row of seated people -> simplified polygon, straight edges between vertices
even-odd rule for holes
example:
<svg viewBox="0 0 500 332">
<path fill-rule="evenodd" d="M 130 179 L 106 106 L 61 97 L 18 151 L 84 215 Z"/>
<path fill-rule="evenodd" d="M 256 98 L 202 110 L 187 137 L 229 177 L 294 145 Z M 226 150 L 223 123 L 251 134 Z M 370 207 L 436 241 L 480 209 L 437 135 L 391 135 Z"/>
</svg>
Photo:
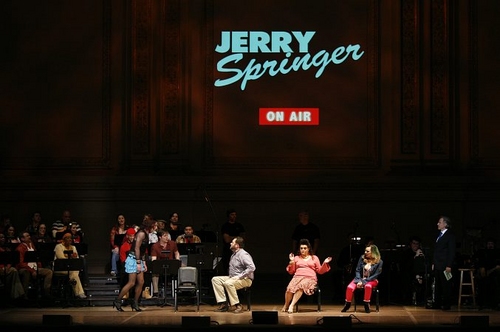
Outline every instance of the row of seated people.
<svg viewBox="0 0 500 332">
<path fill-rule="evenodd" d="M 148 259 L 151 263 L 148 266 L 148 272 L 145 277 L 146 279 L 145 285 L 152 284 L 152 297 L 158 297 L 159 291 L 159 282 L 162 281 L 160 277 L 165 277 L 169 275 L 174 276 L 177 269 L 181 266 L 194 266 L 206 270 L 213 270 L 214 266 L 214 253 L 216 250 L 216 242 L 210 243 L 211 242 L 202 243 L 196 235 L 197 242 L 192 242 L 172 241 L 169 231 L 157 231 L 158 241 L 149 245 L 148 252 Z M 119 261 L 123 271 L 126 259 L 131 250 L 131 246 L 134 240 L 136 229 L 132 227 L 127 230 L 123 243 L 119 247 Z M 128 281 L 126 273 L 120 273 L 120 284 L 122 288 Z M 189 239 L 192 232 L 192 226 L 185 227 Z M 168 265 L 162 264 L 165 260 L 170 261 Z M 179 264 L 174 264 L 176 260 Z"/>
<path fill-rule="evenodd" d="M 71 232 L 73 236 L 73 243 L 82 243 L 84 234 L 79 223 L 72 221 L 70 211 L 64 211 L 60 220 L 55 221 L 52 225 L 48 225 L 41 220 L 41 212 L 33 212 L 30 223 L 20 230 L 28 232 L 31 236 L 33 242 L 39 242 L 48 243 L 55 242 L 59 243 L 62 242 L 62 235 L 65 233 Z M 4 216 L 3 224 L 0 224 L 0 233 L 4 234 L 6 239 L 6 243 L 20 243 L 21 241 L 17 231 L 19 230 L 14 225 L 10 218 Z"/>
<path fill-rule="evenodd" d="M 150 247 L 154 244 L 158 242 L 160 238 L 159 233 L 167 232 L 168 240 L 182 245 L 180 255 L 183 255 L 196 253 L 197 249 L 196 244 L 202 243 L 217 243 L 217 234 L 210 231 L 200 231 L 198 235 L 194 234 L 194 228 L 188 224 L 183 226 L 178 221 L 178 213 L 173 213 L 170 217 L 168 229 L 166 226 L 166 220 L 155 220 L 150 214 L 145 214 L 142 220 L 151 220 L 152 224 L 150 233 L 148 234 Z M 111 267 L 110 272 L 112 276 L 116 276 L 118 272 L 118 265 L 121 245 L 126 241 L 126 234 L 128 229 L 132 228 L 136 231 L 139 229 L 138 225 L 128 226 L 124 215 L 120 214 L 117 218 L 116 224 L 111 228 L 110 237 L 111 261 Z M 185 246 L 187 252 L 182 252 Z M 186 246 L 183 244 L 189 244 Z"/>
<path fill-rule="evenodd" d="M 62 236 L 62 242 L 57 244 L 47 245 L 33 242 L 29 233 L 25 231 L 19 234 L 20 244 L 9 243 L 5 243 L 5 237 L 2 233 L 0 236 L 0 268 L 5 295 L 15 301 L 29 299 L 29 294 L 30 286 L 38 291 L 37 296 L 48 298 L 52 297 L 53 276 L 69 276 L 68 280 L 72 287 L 74 295 L 78 298 L 86 298 L 79 275 L 81 270 L 70 271 L 66 268 L 68 259 L 81 262 L 76 246 L 73 242 L 73 238 L 71 233 L 67 233 Z"/>
</svg>

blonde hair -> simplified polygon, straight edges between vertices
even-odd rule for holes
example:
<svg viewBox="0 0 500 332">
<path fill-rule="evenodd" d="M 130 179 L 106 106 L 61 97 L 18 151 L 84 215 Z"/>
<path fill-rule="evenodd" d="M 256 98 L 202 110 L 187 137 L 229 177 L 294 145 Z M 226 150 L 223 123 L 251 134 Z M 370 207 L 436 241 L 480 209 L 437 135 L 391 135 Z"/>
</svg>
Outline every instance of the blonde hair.
<svg viewBox="0 0 500 332">
<path fill-rule="evenodd" d="M 381 255 L 379 250 L 377 246 L 373 244 L 366 246 L 366 248 L 370 247 L 371 249 L 371 258 L 367 259 L 368 258 L 364 258 L 364 262 L 367 263 L 375 264 L 380 262 L 381 258 Z"/>
</svg>

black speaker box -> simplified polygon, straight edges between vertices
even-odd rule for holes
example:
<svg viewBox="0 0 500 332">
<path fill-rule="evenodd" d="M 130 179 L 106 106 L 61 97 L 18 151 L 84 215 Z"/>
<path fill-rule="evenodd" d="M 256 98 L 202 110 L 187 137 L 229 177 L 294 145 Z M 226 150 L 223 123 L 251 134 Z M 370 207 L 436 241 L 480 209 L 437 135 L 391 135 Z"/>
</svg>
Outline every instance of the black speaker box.
<svg viewBox="0 0 500 332">
<path fill-rule="evenodd" d="M 324 316 L 321 323 L 319 324 L 323 327 L 330 328 L 351 328 L 352 326 L 352 321 L 350 316 Z"/>
<path fill-rule="evenodd" d="M 43 315 L 42 319 L 42 323 L 43 325 L 60 326 L 68 326 L 72 324 L 72 316 L 70 315 Z"/>
<path fill-rule="evenodd" d="M 481 315 L 483 316 L 460 316 L 460 325 L 463 327 L 471 327 L 476 328 L 485 327 L 489 327 L 489 316 Z"/>
<path fill-rule="evenodd" d="M 205 328 L 210 327 L 211 318 L 208 316 L 182 316 L 182 327 L 193 328 Z"/>
<path fill-rule="evenodd" d="M 252 314 L 252 323 L 255 324 L 278 324 L 278 312 L 276 311 L 253 311 Z"/>
</svg>

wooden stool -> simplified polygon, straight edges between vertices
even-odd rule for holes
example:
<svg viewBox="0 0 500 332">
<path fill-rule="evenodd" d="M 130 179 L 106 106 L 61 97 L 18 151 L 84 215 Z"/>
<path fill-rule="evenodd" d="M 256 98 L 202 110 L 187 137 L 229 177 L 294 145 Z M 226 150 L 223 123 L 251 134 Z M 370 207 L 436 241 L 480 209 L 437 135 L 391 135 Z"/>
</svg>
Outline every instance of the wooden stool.
<svg viewBox="0 0 500 332">
<path fill-rule="evenodd" d="M 459 269 L 460 273 L 460 280 L 459 291 L 458 302 L 458 306 L 460 309 L 461 301 L 462 297 L 472 297 L 474 307 L 476 304 L 475 291 L 474 278 L 473 273 L 474 275 L 474 269 L 461 268 Z M 471 286 L 471 293 L 468 293 L 464 294 L 463 291 L 463 286 Z M 464 272 L 469 272 L 470 282 L 465 282 L 463 281 L 464 277 Z"/>
</svg>

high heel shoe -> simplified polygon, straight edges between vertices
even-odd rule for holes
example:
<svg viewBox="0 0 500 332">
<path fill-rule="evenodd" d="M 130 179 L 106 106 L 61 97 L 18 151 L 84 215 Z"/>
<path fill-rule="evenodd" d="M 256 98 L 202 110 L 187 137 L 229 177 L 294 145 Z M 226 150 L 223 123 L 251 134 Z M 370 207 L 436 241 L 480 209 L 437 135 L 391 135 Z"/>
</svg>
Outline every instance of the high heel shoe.
<svg viewBox="0 0 500 332">
<path fill-rule="evenodd" d="M 135 300 L 131 303 L 132 312 L 133 310 L 134 312 L 134 310 L 138 312 L 141 312 L 142 311 Z"/>
<path fill-rule="evenodd" d="M 113 308 L 115 308 L 119 311 L 123 312 L 121 300 L 117 299 L 116 298 L 113 302 Z"/>
</svg>

